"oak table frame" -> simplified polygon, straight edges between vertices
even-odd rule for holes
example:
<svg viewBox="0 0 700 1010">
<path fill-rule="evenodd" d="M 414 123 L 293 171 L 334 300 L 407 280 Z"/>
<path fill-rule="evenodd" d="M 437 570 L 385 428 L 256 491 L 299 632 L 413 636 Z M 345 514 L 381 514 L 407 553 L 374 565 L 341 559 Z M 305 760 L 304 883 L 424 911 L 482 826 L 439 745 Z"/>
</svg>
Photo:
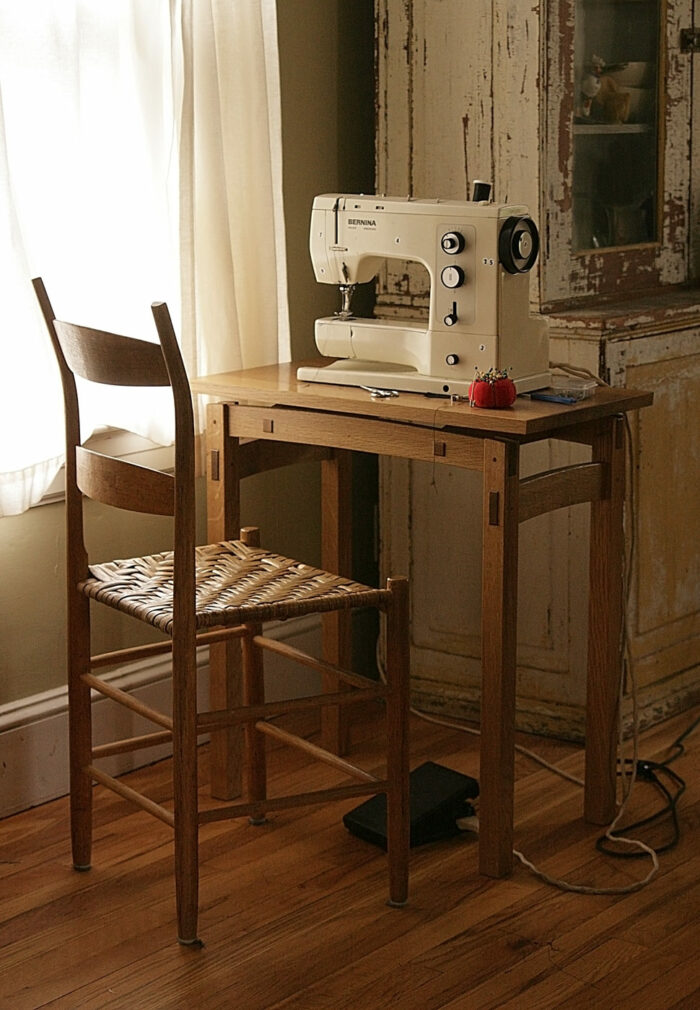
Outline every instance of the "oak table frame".
<svg viewBox="0 0 700 1010">
<path fill-rule="evenodd" d="M 465 402 L 406 393 L 387 399 L 374 399 L 363 389 L 297 381 L 295 362 L 193 379 L 192 390 L 216 400 L 207 404 L 207 502 L 209 542 L 235 537 L 240 525 L 240 481 L 247 476 L 304 459 L 320 459 L 322 475 L 322 568 L 351 576 L 351 524 L 350 479 L 352 450 L 480 470 L 483 476 L 482 649 L 479 864 L 481 873 L 498 878 L 512 871 L 513 826 L 518 539 L 520 523 L 552 510 L 584 502 L 591 502 L 584 817 L 593 824 L 608 824 L 616 811 L 617 722 L 622 658 L 625 454 L 624 413 L 651 405 L 652 393 L 599 387 L 593 396 L 570 406 L 521 398 L 507 410 L 479 410 Z M 522 478 L 519 474 L 521 445 L 549 438 L 585 444 L 591 447 L 591 460 Z M 240 789 L 240 749 L 235 729 L 212 734 L 212 791 L 217 798 L 233 798 Z M 210 659 L 212 705 L 221 708 L 236 704 L 241 681 L 232 647 L 215 644 Z M 344 614 L 324 617 L 322 639 L 325 659 L 347 667 L 350 650 L 350 625 Z M 335 709 L 322 727 L 324 743 L 344 752 L 346 727 Z"/>
</svg>

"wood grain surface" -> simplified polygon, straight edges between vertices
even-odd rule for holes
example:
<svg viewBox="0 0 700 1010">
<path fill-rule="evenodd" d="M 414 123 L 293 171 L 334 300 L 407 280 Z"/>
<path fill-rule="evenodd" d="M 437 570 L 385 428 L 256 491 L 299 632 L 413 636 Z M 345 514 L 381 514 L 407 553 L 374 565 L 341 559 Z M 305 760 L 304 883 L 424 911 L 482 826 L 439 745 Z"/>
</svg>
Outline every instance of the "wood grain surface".
<svg viewBox="0 0 700 1010">
<path fill-rule="evenodd" d="M 496 410 L 474 408 L 464 401 L 452 402 L 448 399 L 401 392 L 398 397 L 375 399 L 362 388 L 298 381 L 295 373 L 300 364 L 322 364 L 317 360 L 312 362 L 295 362 L 200 377 L 190 380 L 193 391 L 226 400 L 255 405 L 300 407 L 423 425 L 435 429 L 449 428 L 522 437 L 557 430 L 612 414 L 649 405 L 652 401 L 652 394 L 636 390 L 600 388 L 589 398 L 573 405 L 563 405 L 519 397 L 511 408 Z"/>
<path fill-rule="evenodd" d="M 385 854 L 345 832 L 340 817 L 354 803 L 275 813 L 264 827 L 222 821 L 202 828 L 201 930 L 207 945 L 200 951 L 179 948 L 173 935 L 172 843 L 170 830 L 99 786 L 95 788 L 96 834 L 91 872 L 77 873 L 71 869 L 67 800 L 59 800 L 0 822 L 0 1006 L 5 1010 L 34 1010 L 38 1008 L 216 1008 L 234 1006 L 252 1010 L 332 1010 L 529 1008 L 691 1008 L 699 1005 L 700 970 L 697 963 L 700 796 L 700 733 L 696 731 L 673 767 L 689 784 L 679 808 L 682 835 L 678 847 L 660 857 L 661 871 L 646 889 L 624 896 L 580 896 L 542 884 L 518 864 L 509 879 L 489 880 L 478 874 L 477 845 L 470 835 L 412 850 L 409 904 L 401 910 L 386 907 Z M 517 755 L 515 845 L 548 872 L 595 886 L 619 886 L 646 875 L 648 862 L 613 860 L 594 851 L 599 830 L 582 821 L 580 789 Z M 477 738 L 413 719 L 411 749 L 413 766 L 431 759 L 479 778 Z M 273 747 L 269 752 L 272 788 L 280 793 L 309 775 L 306 756 Z M 645 758 L 659 758 L 699 712 L 695 710 L 657 726 L 642 737 L 640 751 Z M 518 740 L 579 776 L 583 769 L 583 752 L 573 745 L 518 735 Z M 167 804 L 171 768 L 166 761 L 125 777 L 125 783 L 148 788 L 155 801 Z M 350 752 L 371 758 L 380 751 L 370 713 L 351 728 Z M 647 785 L 636 788 L 631 814 L 635 819 L 657 809 L 658 795 Z M 314 786 L 333 783 L 335 770 L 318 765 Z M 643 836 L 659 844 L 664 831 Z"/>
</svg>

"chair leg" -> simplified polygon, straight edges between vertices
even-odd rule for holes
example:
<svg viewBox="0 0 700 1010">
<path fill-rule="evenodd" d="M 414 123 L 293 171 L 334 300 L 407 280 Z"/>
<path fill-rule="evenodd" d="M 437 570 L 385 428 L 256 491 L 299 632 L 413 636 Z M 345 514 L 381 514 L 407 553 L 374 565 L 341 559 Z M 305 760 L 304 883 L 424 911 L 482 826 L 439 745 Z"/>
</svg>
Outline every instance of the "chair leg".
<svg viewBox="0 0 700 1010">
<path fill-rule="evenodd" d="M 178 925 L 178 941 L 184 946 L 203 946 L 197 935 L 198 902 L 198 796 L 196 702 L 196 669 L 194 638 L 190 648 L 178 647 L 177 641 L 173 641 L 173 754 L 175 881 Z"/>
<path fill-rule="evenodd" d="M 262 635 L 262 624 L 248 624 L 247 633 L 241 641 L 244 704 L 249 705 L 261 704 L 265 702 L 264 669 L 262 651 L 252 640 L 257 635 Z M 267 795 L 267 774 L 265 737 L 256 728 L 253 723 L 246 723 L 245 732 L 247 797 L 250 802 L 266 800 Z M 240 534 L 241 541 L 250 547 L 256 548 L 260 547 L 260 533 L 258 527 L 243 527 Z M 267 822 L 263 803 L 249 819 L 251 824 L 261 825 Z"/>
<path fill-rule="evenodd" d="M 92 781 L 86 769 L 92 763 L 91 689 L 82 681 L 82 675 L 90 670 L 90 619 L 89 600 L 81 594 L 75 592 L 69 600 L 68 627 L 68 654 L 69 740 L 71 829 L 73 866 L 76 870 L 83 871 L 90 869 L 92 840 Z"/>
<path fill-rule="evenodd" d="M 389 784 L 387 795 L 387 840 L 390 882 L 389 905 L 399 907 L 406 903 L 408 896 L 408 872 L 410 841 L 409 748 L 408 730 L 410 695 L 409 670 L 410 666 L 408 629 L 409 625 L 408 582 L 405 578 L 387 580 L 391 598 L 387 611 L 387 682 L 389 689 L 387 701 L 387 777 Z"/>
<path fill-rule="evenodd" d="M 178 941 L 181 945 L 201 947 L 203 942 L 197 935 L 198 905 L 198 840 L 196 826 L 180 801 L 181 815 L 175 814 L 175 880 L 178 928 Z"/>
<path fill-rule="evenodd" d="M 253 643 L 253 636 L 262 634 L 262 626 L 255 624 L 247 625 L 248 633 L 241 641 L 244 700 L 245 705 L 255 705 L 264 703 L 265 699 L 263 658 L 261 648 Z M 245 730 L 247 798 L 250 802 L 266 800 L 267 795 L 266 741 L 262 733 L 255 727 L 254 723 L 246 723 Z M 260 802 L 260 806 L 249 819 L 251 824 L 258 825 L 266 823 L 264 802 Z"/>
</svg>

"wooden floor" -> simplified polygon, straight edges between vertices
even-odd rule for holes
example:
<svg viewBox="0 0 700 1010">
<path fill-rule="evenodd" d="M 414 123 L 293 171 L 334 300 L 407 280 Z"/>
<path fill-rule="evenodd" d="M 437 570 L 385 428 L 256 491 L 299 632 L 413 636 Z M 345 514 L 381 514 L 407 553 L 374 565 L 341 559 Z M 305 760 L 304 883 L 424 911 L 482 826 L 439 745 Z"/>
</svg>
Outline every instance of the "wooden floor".
<svg viewBox="0 0 700 1010">
<path fill-rule="evenodd" d="M 279 814 L 264 828 L 237 821 L 213 824 L 202 831 L 201 920 L 202 950 L 185 949 L 176 944 L 169 829 L 97 787 L 94 869 L 81 875 L 70 868 L 67 802 L 60 800 L 0 822 L 0 1007 L 4 1010 L 39 1008 L 207 1008 L 329 1010 L 425 1010 L 473 1008 L 643 1008 L 700 1008 L 700 849 L 700 729 L 687 740 L 687 753 L 672 765 L 688 784 L 679 808 L 682 836 L 677 847 L 661 857 L 661 872 L 645 889 L 625 896 L 572 895 L 544 884 L 519 865 L 509 880 L 493 881 L 478 876 L 476 843 L 470 835 L 412 851 L 411 901 L 404 910 L 386 907 L 385 855 L 345 832 L 340 817 L 351 804 Z M 516 844 L 534 863 L 574 881 L 607 888 L 645 876 L 649 862 L 613 860 L 594 851 L 597 830 L 581 823 L 581 789 L 517 757 Z M 478 740 L 416 719 L 413 724 L 412 766 L 430 758 L 478 778 Z M 697 713 L 687 713 L 645 734 L 639 751 L 644 758 L 659 758 Z M 580 749 L 527 736 L 520 739 L 577 775 L 583 771 Z M 304 773 L 304 759 L 276 749 L 271 758 L 275 789 L 281 791 Z M 168 761 L 129 777 L 149 784 L 157 799 L 169 795 Z M 656 810 L 660 799 L 650 785 L 637 786 L 633 814 Z M 354 733 L 354 750 L 373 761 L 372 726 L 364 725 Z M 312 780 L 320 785 L 332 773 L 322 768 Z"/>
</svg>

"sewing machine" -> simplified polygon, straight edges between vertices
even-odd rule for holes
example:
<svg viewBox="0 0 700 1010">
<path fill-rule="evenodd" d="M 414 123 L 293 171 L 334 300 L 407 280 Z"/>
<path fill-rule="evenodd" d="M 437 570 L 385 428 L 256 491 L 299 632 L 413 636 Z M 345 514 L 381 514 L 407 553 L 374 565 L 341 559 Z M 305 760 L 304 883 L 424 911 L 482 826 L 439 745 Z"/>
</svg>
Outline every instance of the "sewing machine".
<svg viewBox="0 0 700 1010">
<path fill-rule="evenodd" d="M 334 316 L 315 320 L 315 341 L 322 355 L 340 359 L 326 365 L 299 367 L 299 380 L 466 397 L 476 372 L 505 369 L 520 393 L 549 386 L 547 321 L 529 312 L 529 272 L 538 256 L 538 232 L 525 206 L 489 202 L 490 185 L 477 182 L 473 200 L 458 202 L 331 194 L 314 198 L 310 229 L 310 252 L 317 282 L 339 285 L 342 298 L 341 310 Z M 385 258 L 420 261 L 427 269 L 430 280 L 430 301 L 428 322 L 399 319 L 354 318 L 350 302 L 355 285 L 373 280 Z"/>
</svg>

